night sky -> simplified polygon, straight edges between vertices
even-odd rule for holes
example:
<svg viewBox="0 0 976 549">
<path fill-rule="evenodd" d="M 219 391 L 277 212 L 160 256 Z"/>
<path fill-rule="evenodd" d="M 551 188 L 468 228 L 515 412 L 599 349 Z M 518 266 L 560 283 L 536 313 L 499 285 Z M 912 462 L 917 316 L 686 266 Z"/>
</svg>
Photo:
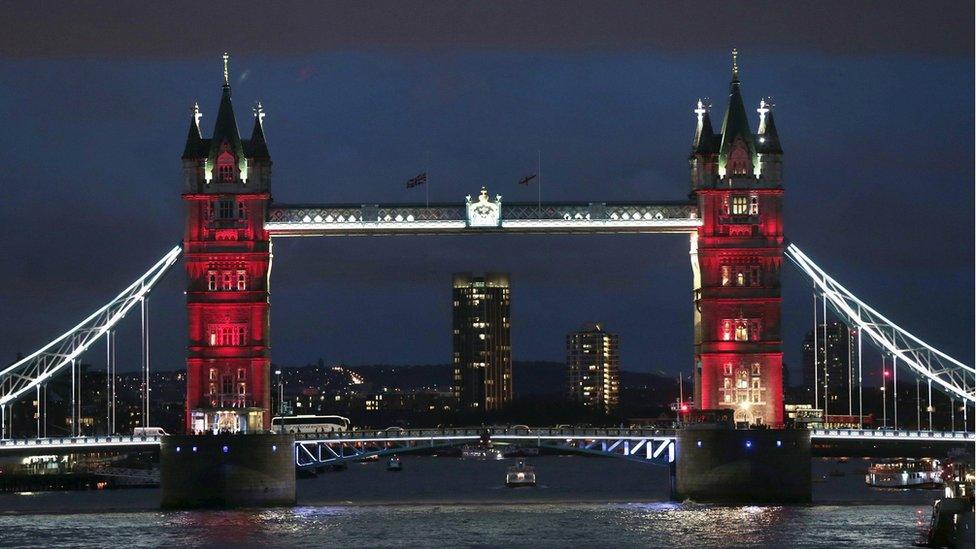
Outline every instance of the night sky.
<svg viewBox="0 0 976 549">
<path fill-rule="evenodd" d="M 780 3 L 617 4 L 556 2 L 409 4 L 374 2 L 368 8 L 281 4 L 274 10 L 233 2 L 222 9 L 197 2 L 155 4 L 136 12 L 90 4 L 7 5 L 0 29 L 0 211 L 4 268 L 0 270 L 0 350 L 4 363 L 40 347 L 116 294 L 182 237 L 180 160 L 193 102 L 200 101 L 205 135 L 211 132 L 220 92 L 222 51 L 230 50 L 232 86 L 239 125 L 248 134 L 255 100 L 266 106 L 265 129 L 274 162 L 273 195 L 277 202 L 423 202 L 424 188 L 405 190 L 404 182 L 429 166 L 431 201 L 459 201 L 484 185 L 508 201 L 535 201 L 537 188 L 516 185 L 543 154 L 543 200 L 683 200 L 689 191 L 687 157 L 695 128 L 694 103 L 710 96 L 717 126 L 726 107 L 731 47 L 739 47 L 743 92 L 755 131 L 759 97 L 772 96 L 785 157 L 786 235 L 841 282 L 894 321 L 966 363 L 973 364 L 974 302 L 973 3 L 832 3 L 785 7 Z M 273 361 L 294 366 L 323 357 L 328 363 L 447 363 L 450 359 L 450 284 L 453 271 L 506 270 L 512 274 L 514 359 L 564 360 L 564 335 L 587 321 L 601 321 L 620 334 L 624 370 L 691 372 L 691 273 L 686 235 L 617 235 L 283 239 L 275 242 L 272 287 Z M 154 368 L 181 368 L 186 340 L 182 266 L 156 288 L 151 299 Z M 784 267 L 784 350 L 797 378 L 801 335 L 811 326 L 811 287 L 792 267 Z M 138 321 L 132 318 L 120 338 L 122 358 L 136 359 Z"/>
</svg>

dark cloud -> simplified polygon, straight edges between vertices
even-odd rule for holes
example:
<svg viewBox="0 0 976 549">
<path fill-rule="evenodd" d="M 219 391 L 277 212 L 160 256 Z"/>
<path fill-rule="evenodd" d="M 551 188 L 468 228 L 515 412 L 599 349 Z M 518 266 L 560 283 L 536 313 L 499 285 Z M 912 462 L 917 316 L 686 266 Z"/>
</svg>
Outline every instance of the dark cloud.
<svg viewBox="0 0 976 549">
<path fill-rule="evenodd" d="M 725 51 L 734 45 L 753 51 L 816 51 L 847 55 L 897 53 L 971 55 L 973 40 L 973 6 L 971 2 L 820 1 L 816 2 L 742 1 L 650 2 L 642 1 L 592 2 L 570 1 L 441 1 L 409 2 L 384 0 L 369 2 L 212 2 L 189 1 L 121 4 L 114 2 L 25 2 L 5 4 L 0 46 L 3 55 L 19 57 L 103 56 L 108 57 L 198 57 L 229 49 L 239 55 L 303 54 L 377 47 L 403 49 L 452 48 L 490 48 L 536 50 L 652 49 L 669 52 Z"/>
</svg>

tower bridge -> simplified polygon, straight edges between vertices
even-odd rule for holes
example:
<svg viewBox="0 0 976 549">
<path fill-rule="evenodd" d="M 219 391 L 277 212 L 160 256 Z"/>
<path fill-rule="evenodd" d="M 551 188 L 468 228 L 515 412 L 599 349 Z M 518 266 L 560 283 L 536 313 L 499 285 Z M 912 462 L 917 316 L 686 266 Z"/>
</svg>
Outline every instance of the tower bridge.
<svg viewBox="0 0 976 549">
<path fill-rule="evenodd" d="M 680 201 L 510 203 L 486 189 L 450 204 L 281 204 L 273 201 L 271 187 L 272 160 L 264 133 L 262 106 L 256 107 L 250 138 L 241 138 L 233 108 L 225 58 L 225 75 L 212 135 L 203 137 L 200 108 L 194 106 L 182 158 L 185 221 L 182 245 L 171 250 L 115 298 L 44 347 L 0 371 L 0 454 L 165 447 L 165 440 L 151 436 L 118 436 L 115 421 L 115 330 L 136 305 L 140 306 L 143 425 L 150 424 L 148 299 L 152 289 L 183 255 L 186 276 L 187 336 L 186 432 L 267 432 L 270 427 L 270 288 L 272 239 L 290 237 L 431 235 L 667 233 L 688 237 L 692 278 L 694 347 L 691 351 L 695 407 L 704 410 L 727 410 L 739 424 L 764 426 L 762 440 L 774 441 L 783 424 L 781 304 L 781 272 L 784 256 L 809 280 L 817 302 L 857 331 L 860 388 L 862 341 L 876 348 L 903 370 L 962 404 L 962 432 L 886 430 L 813 430 L 811 439 L 855 439 L 892 443 L 973 441 L 967 414 L 976 403 L 976 371 L 895 324 L 842 285 L 785 236 L 782 206 L 785 189 L 782 168 L 783 153 L 770 103 L 760 100 L 758 129 L 752 132 L 742 97 L 737 59 L 733 63 L 728 102 L 719 131 L 713 130 L 709 106 L 699 100 L 690 161 L 691 198 Z M 51 378 L 72 372 L 71 429 L 77 435 L 81 395 L 76 386 L 78 360 L 99 341 L 105 342 L 107 431 L 103 436 L 51 438 L 41 428 L 42 404 Z M 674 461 L 681 434 L 626 430 L 556 432 L 539 428 L 524 432 L 495 433 L 498 441 L 564 450 L 641 459 Z M 295 440 L 294 455 L 298 467 L 462 443 L 480 436 L 462 428 L 443 432 L 408 431 L 397 435 L 356 432 Z M 33 439 L 11 437 L 13 403 L 33 396 L 37 404 L 37 429 Z"/>
</svg>

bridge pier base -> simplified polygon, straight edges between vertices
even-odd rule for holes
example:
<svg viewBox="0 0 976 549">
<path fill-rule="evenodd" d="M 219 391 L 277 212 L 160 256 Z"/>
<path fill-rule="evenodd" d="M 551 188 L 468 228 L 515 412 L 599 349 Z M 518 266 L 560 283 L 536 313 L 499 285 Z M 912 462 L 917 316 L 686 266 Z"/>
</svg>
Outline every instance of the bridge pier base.
<svg viewBox="0 0 976 549">
<path fill-rule="evenodd" d="M 161 507 L 170 509 L 291 506 L 296 504 L 296 479 L 294 455 L 294 437 L 289 435 L 254 434 L 250 435 L 183 435 L 162 437 L 160 450 L 161 470 Z"/>
<path fill-rule="evenodd" d="M 691 500 L 697 502 L 743 504 L 767 504 L 802 503 L 811 501 L 811 464 L 810 433 L 806 430 L 741 430 L 701 426 L 689 426 L 678 431 L 672 497 L 677 501 Z"/>
</svg>

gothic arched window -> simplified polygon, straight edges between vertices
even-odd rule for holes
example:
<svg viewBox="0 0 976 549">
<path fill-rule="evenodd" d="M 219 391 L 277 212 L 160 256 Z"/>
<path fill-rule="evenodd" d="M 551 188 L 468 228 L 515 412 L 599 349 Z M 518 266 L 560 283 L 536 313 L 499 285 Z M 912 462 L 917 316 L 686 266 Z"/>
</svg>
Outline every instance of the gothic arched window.
<svg viewBox="0 0 976 549">
<path fill-rule="evenodd" d="M 235 182 L 237 175 L 236 160 L 228 145 L 224 143 L 221 148 L 216 160 L 216 168 L 219 181 L 224 182 Z"/>
<path fill-rule="evenodd" d="M 744 142 L 738 138 L 733 145 L 728 157 L 726 172 L 732 175 L 748 175 L 751 168 L 751 162 L 749 158 L 749 154 Z"/>
</svg>

